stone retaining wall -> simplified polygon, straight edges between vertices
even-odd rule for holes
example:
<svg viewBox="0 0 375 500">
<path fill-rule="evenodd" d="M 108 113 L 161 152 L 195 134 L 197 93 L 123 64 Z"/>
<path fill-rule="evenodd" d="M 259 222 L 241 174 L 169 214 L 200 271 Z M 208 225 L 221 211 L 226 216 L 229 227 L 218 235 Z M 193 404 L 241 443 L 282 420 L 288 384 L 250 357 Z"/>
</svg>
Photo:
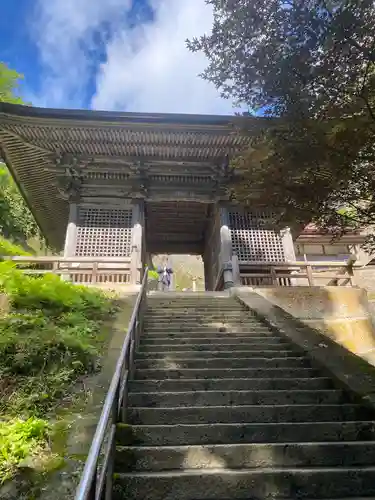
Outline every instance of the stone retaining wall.
<svg viewBox="0 0 375 500">
<path fill-rule="evenodd" d="M 259 288 L 252 290 L 257 293 L 311 327 L 320 330 L 327 336 L 353 353 L 360 356 L 371 364 L 375 365 L 375 331 L 366 291 L 360 288 L 352 287 L 273 287 L 271 288 Z M 238 295 L 246 294 L 246 287 L 238 288 Z"/>
</svg>

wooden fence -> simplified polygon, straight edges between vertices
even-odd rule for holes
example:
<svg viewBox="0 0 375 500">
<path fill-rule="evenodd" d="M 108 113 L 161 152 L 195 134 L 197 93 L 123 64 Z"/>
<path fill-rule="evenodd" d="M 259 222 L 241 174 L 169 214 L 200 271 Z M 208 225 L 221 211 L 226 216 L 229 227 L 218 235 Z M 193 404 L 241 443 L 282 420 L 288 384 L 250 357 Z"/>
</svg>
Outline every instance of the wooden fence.
<svg viewBox="0 0 375 500">
<path fill-rule="evenodd" d="M 297 286 L 302 285 L 315 286 L 351 286 L 355 285 L 354 276 L 355 262 L 355 258 L 353 257 L 344 262 L 331 261 L 324 262 L 320 261 L 314 262 L 297 261 L 292 263 L 284 262 L 277 263 L 273 262 L 238 262 L 239 274 L 239 284 L 243 286 Z"/>
<path fill-rule="evenodd" d="M 141 279 L 142 269 L 138 267 L 133 270 L 130 258 L 112 258 L 84 257 L 74 257 L 68 258 L 52 256 L 53 257 L 26 257 L 22 256 L 10 257 L 6 256 L 1 259 L 13 262 L 17 268 L 30 275 L 40 275 L 48 273 L 59 275 L 64 279 L 74 283 L 89 284 L 124 284 L 137 283 Z"/>
<path fill-rule="evenodd" d="M 233 259 L 234 285 L 258 287 L 269 286 L 295 286 L 302 285 L 315 286 L 355 286 L 354 278 L 355 260 L 354 257 L 345 262 L 303 262 L 244 262 Z M 23 256 L 9 257 L 5 256 L 1 259 L 11 261 L 24 272 L 31 275 L 41 275 L 47 273 L 51 273 L 62 276 L 63 279 L 76 283 L 87 284 L 132 284 L 139 283 L 142 278 L 142 268 L 133 266 L 130 258 L 122 258 L 72 257 L 68 258 L 52 256 L 46 257 L 28 257 Z M 215 289 L 218 290 L 223 288 L 223 270 L 219 274 Z"/>
</svg>

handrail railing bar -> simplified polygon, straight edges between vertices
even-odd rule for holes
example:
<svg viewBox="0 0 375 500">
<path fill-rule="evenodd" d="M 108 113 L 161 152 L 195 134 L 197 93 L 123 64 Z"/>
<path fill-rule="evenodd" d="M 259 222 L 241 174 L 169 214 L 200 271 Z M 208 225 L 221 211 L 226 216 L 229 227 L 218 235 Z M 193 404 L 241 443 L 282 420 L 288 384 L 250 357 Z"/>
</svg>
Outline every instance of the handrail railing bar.
<svg viewBox="0 0 375 500">
<path fill-rule="evenodd" d="M 330 274 L 322 275 L 319 273 L 313 273 L 313 276 L 318 279 L 335 279 L 333 278 L 342 279 L 349 277 L 347 274 L 335 274 L 337 275 Z M 266 278 L 264 277 L 272 278 L 272 273 L 241 273 L 241 277 L 254 278 Z M 281 274 L 277 273 L 276 276 L 278 278 L 305 278 L 307 275 L 307 273 L 289 274 Z"/>
<path fill-rule="evenodd" d="M 94 500 L 101 499 L 105 487 L 108 492 L 106 483 L 107 477 L 108 466 L 110 459 L 111 452 L 113 448 L 113 444 L 115 439 L 116 429 L 116 425 L 112 423 L 110 427 L 108 442 L 106 444 L 103 463 L 99 474 L 97 479 L 97 483 Z"/>
<path fill-rule="evenodd" d="M 49 274 L 62 275 L 66 274 L 75 275 L 82 275 L 89 276 L 93 275 L 93 269 L 86 269 L 68 268 L 58 270 L 46 269 L 24 269 L 26 270 L 18 269 L 27 274 Z M 127 268 L 117 269 L 99 269 L 96 273 L 97 276 L 129 274 L 130 270 Z"/>
<path fill-rule="evenodd" d="M 104 263 L 115 263 L 119 262 L 124 263 L 130 263 L 130 257 L 102 257 L 76 256 L 72 257 L 50 256 L 14 256 L 0 255 L 0 259 L 23 263 L 25 262 L 46 263 L 53 263 L 55 262 L 62 263 L 66 262 L 71 263 L 81 262 L 86 263 L 91 263 L 95 262 Z"/>
<path fill-rule="evenodd" d="M 126 374 L 123 377 L 124 379 L 121 385 L 120 390 L 119 407 L 121 407 L 123 402 L 123 400 L 124 398 L 120 396 L 124 393 L 126 385 L 129 379 L 129 372 L 130 371 L 126 370 Z"/>
<path fill-rule="evenodd" d="M 280 263 L 270 264 L 269 263 L 257 264 L 249 263 L 240 265 L 240 268 L 250 269 L 252 268 L 256 269 L 257 268 L 271 268 L 283 270 L 288 269 L 288 270 L 293 269 L 305 268 L 310 267 L 318 269 L 331 268 L 350 267 L 344 263 L 318 263 L 310 262 L 308 263 L 300 263 L 302 264 L 296 263 L 291 264 L 289 263 L 284 265 L 278 264 Z M 360 267 L 355 265 L 353 266 L 349 266 L 355 268 Z"/>
<path fill-rule="evenodd" d="M 290 267 L 305 267 L 309 266 L 316 267 L 335 267 L 352 266 L 356 267 L 360 265 L 359 264 L 356 266 L 354 257 L 347 260 L 339 261 L 285 261 L 281 262 L 263 261 L 239 261 L 239 265 L 243 267 L 283 267 L 281 268 Z"/>
<path fill-rule="evenodd" d="M 114 400 L 117 399 L 119 386 L 121 378 L 122 368 L 128 353 L 130 336 L 135 324 L 141 302 L 145 295 L 145 289 L 147 282 L 148 270 L 146 267 L 141 286 L 141 289 L 138 294 L 128 326 L 126 336 L 116 366 L 105 400 L 102 411 L 94 436 L 79 485 L 76 493 L 75 500 L 86 500 L 91 490 L 94 474 L 97 474 L 97 469 L 98 461 L 105 436 L 109 420 L 113 413 Z M 116 405 L 118 408 L 118 400 Z"/>
</svg>

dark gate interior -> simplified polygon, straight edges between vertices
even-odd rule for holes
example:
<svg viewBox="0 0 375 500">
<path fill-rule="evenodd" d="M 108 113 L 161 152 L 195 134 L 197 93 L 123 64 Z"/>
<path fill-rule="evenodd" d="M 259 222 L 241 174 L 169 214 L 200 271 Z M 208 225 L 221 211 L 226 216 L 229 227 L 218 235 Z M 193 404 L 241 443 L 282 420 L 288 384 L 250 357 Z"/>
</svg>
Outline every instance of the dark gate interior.
<svg viewBox="0 0 375 500">
<path fill-rule="evenodd" d="M 146 251 L 152 254 L 204 254 L 205 237 L 208 221 L 208 212 L 209 204 L 205 203 L 180 201 L 182 202 L 147 202 L 145 206 L 145 229 Z"/>
</svg>

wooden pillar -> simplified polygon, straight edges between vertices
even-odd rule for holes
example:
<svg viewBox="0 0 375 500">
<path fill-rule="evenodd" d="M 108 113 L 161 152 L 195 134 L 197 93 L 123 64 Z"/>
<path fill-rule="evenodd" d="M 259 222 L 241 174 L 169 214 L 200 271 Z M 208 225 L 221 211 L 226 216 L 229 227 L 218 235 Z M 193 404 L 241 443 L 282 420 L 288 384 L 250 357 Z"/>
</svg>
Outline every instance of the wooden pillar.
<svg viewBox="0 0 375 500">
<path fill-rule="evenodd" d="M 67 226 L 65 239 L 64 250 L 64 257 L 72 257 L 76 254 L 77 234 L 78 212 L 78 207 L 77 203 L 70 202 L 69 207 L 68 225 Z M 71 274 L 62 274 L 60 278 L 64 281 L 71 281 Z"/>
<path fill-rule="evenodd" d="M 294 244 L 290 229 L 291 228 L 287 227 L 280 231 L 280 235 L 282 243 L 284 253 L 284 257 L 286 262 L 295 262 L 296 258 Z M 293 286 L 298 286 L 298 279 L 293 279 L 293 275 L 291 272 L 290 285 Z"/>
<path fill-rule="evenodd" d="M 223 267 L 223 273 L 224 289 L 228 289 L 234 285 L 233 281 L 232 258 L 232 243 L 230 231 L 229 226 L 229 216 L 228 211 L 226 207 L 220 207 L 220 246 L 221 244 L 220 255 L 221 264 Z"/>
<path fill-rule="evenodd" d="M 133 203 L 132 216 L 132 234 L 131 257 L 131 284 L 140 284 L 142 280 L 143 275 L 142 252 L 142 248 L 144 229 L 144 205 L 143 200 L 138 200 Z"/>
<path fill-rule="evenodd" d="M 208 252 L 206 251 L 203 256 L 204 270 L 204 275 L 205 289 L 206 291 L 211 290 L 210 285 L 210 265 L 208 261 Z"/>
<path fill-rule="evenodd" d="M 64 257 L 71 257 L 75 255 L 76 246 L 77 240 L 77 234 L 78 212 L 78 207 L 77 203 L 70 203 L 69 208 L 69 216 L 67 228 L 66 233 L 64 249 Z"/>
<path fill-rule="evenodd" d="M 280 234 L 284 253 L 285 261 L 288 262 L 295 262 L 296 260 L 294 244 L 290 229 L 291 228 L 287 227 L 280 231 Z"/>
<path fill-rule="evenodd" d="M 239 263 L 238 256 L 235 254 L 233 254 L 232 257 L 232 266 L 233 278 L 234 286 L 241 286 L 241 281 Z"/>
</svg>

